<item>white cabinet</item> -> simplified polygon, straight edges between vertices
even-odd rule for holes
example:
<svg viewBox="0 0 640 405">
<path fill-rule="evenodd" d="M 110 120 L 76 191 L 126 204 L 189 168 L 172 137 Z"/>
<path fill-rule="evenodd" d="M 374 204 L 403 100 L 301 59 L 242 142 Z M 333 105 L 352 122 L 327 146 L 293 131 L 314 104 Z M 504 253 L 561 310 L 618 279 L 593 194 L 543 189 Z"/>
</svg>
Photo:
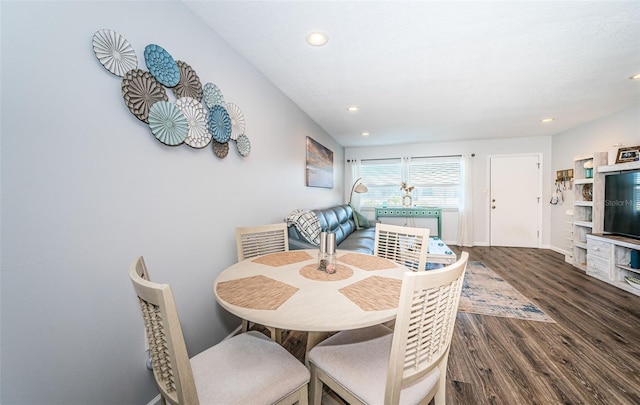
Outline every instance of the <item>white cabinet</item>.
<svg viewBox="0 0 640 405">
<path fill-rule="evenodd" d="M 587 235 L 591 233 L 603 233 L 604 183 L 604 174 L 597 172 L 596 167 L 607 164 L 608 152 L 597 152 L 592 154 L 576 156 L 574 160 L 574 180 L 573 195 L 574 199 L 573 216 L 573 265 L 583 270 L 587 270 Z M 591 162 L 592 168 L 590 172 L 584 167 L 587 162 Z"/>
<path fill-rule="evenodd" d="M 576 178 L 576 183 L 585 185 L 591 183 L 593 184 L 593 197 L 591 203 L 580 199 L 582 191 L 574 190 L 574 265 L 576 265 L 575 256 L 575 250 L 582 251 L 581 237 L 586 238 L 586 252 L 584 256 L 585 263 L 579 263 L 586 271 L 590 275 L 634 294 L 640 296 L 640 289 L 633 287 L 626 282 L 625 277 L 629 275 L 640 279 L 640 269 L 630 268 L 630 258 L 632 249 L 640 252 L 640 240 L 615 235 L 603 234 L 604 208 L 604 192 L 605 176 L 610 173 L 628 170 L 640 169 L 640 162 L 634 162 L 612 165 L 601 164 L 601 159 L 598 153 L 594 155 L 594 176 L 592 180 Z M 579 164 L 589 157 L 587 156 L 580 160 L 576 160 L 574 166 L 575 176 L 584 175 L 584 171 L 577 172 Z M 576 221 L 575 211 L 576 207 L 582 207 L 581 217 L 584 221 Z M 576 232 L 580 233 L 579 237 L 575 238 Z M 591 222 L 587 219 L 591 214 Z"/>
<path fill-rule="evenodd" d="M 625 276 L 633 276 L 640 279 L 640 269 L 634 269 L 629 266 L 630 258 L 630 251 L 635 250 L 640 251 L 640 240 L 633 239 L 614 235 L 590 234 L 587 238 L 588 251 L 587 258 L 587 274 L 625 290 L 634 294 L 640 296 L 640 289 L 631 286 L 625 280 Z"/>
</svg>

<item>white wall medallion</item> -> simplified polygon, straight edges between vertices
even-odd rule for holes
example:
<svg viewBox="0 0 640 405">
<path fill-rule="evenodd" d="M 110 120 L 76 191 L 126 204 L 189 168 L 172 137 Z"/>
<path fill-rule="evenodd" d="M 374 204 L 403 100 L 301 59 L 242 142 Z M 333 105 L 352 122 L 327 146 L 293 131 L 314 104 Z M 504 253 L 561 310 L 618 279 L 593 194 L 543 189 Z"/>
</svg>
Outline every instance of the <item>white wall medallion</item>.
<svg viewBox="0 0 640 405">
<path fill-rule="evenodd" d="M 175 102 L 176 106 L 184 115 L 187 121 L 188 127 L 188 133 L 184 143 L 194 148 L 204 148 L 211 142 L 212 136 L 210 132 L 207 129 L 206 119 L 207 115 L 204 106 L 196 99 L 189 97 L 181 97 Z"/>
<path fill-rule="evenodd" d="M 243 114 L 240 108 L 236 104 L 232 103 L 226 103 L 226 109 L 228 113 L 231 120 L 231 133 L 230 138 L 236 141 L 239 135 L 244 134 L 245 130 L 245 122 Z"/>
<path fill-rule="evenodd" d="M 93 36 L 93 49 L 96 56 L 102 65 L 110 72 L 119 77 L 123 77 L 125 73 L 132 69 L 137 69 L 137 57 L 133 48 L 125 38 L 116 32 L 108 29 L 103 29 L 96 32 Z"/>
</svg>

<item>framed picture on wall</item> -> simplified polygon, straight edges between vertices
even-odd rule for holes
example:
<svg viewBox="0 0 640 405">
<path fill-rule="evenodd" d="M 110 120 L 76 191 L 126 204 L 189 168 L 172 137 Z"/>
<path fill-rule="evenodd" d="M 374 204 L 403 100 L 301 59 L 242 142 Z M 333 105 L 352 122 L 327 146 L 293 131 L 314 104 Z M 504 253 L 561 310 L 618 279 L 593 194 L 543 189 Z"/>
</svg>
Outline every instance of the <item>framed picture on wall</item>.
<svg viewBox="0 0 640 405">
<path fill-rule="evenodd" d="M 618 148 L 618 153 L 616 161 L 616 164 L 623 163 L 639 161 L 640 159 L 640 146 L 636 146 L 632 147 Z"/>
<path fill-rule="evenodd" d="M 333 152 L 308 136 L 306 139 L 306 186 L 310 187 L 333 188 Z"/>
</svg>

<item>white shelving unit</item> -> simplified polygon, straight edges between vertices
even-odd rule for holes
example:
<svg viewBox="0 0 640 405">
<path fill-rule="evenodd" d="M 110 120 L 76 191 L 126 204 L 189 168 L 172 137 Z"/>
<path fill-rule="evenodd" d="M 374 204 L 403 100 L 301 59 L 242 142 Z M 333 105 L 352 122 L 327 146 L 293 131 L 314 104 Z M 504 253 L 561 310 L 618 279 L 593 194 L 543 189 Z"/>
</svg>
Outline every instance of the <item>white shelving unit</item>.
<svg viewBox="0 0 640 405">
<path fill-rule="evenodd" d="M 567 216 L 566 227 L 567 237 L 566 235 L 567 242 L 565 258 L 565 262 L 572 264 L 573 262 L 573 209 L 568 209 L 565 213 Z"/>
<path fill-rule="evenodd" d="M 633 276 L 640 279 L 640 269 L 630 268 L 630 254 L 632 250 L 640 251 L 640 240 L 614 235 L 603 234 L 603 220 L 604 200 L 596 202 L 594 193 L 593 208 L 594 221 L 592 221 L 592 233 L 586 235 L 587 243 L 587 253 L 586 257 L 587 273 L 592 276 L 636 295 L 640 296 L 640 289 L 630 286 L 625 280 L 625 276 Z M 604 198 L 604 188 L 605 178 L 607 174 L 640 169 L 640 161 L 620 164 L 594 166 L 594 192 L 597 182 L 602 190 L 602 198 Z"/>
<path fill-rule="evenodd" d="M 574 157 L 574 181 L 573 194 L 574 198 L 573 211 L 573 266 L 587 271 L 587 234 L 594 233 L 603 233 L 604 185 L 604 175 L 597 172 L 596 168 L 607 164 L 608 158 L 608 152 L 597 152 L 592 154 L 581 155 Z M 593 162 L 592 176 L 587 178 L 584 164 L 589 161 Z M 586 192 L 591 188 L 591 193 Z"/>
<path fill-rule="evenodd" d="M 636 161 L 638 162 L 633 162 L 623 163 L 611 165 L 605 165 L 597 167 L 597 173 L 605 173 L 618 172 L 630 170 L 635 170 L 640 169 L 640 161 Z"/>
</svg>

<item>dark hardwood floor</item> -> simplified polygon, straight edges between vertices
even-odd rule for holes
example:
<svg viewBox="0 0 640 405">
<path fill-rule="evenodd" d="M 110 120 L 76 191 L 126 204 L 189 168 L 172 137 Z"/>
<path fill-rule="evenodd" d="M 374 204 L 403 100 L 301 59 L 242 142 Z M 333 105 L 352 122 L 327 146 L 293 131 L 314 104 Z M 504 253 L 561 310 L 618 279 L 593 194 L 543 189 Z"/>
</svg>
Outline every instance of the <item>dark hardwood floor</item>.
<svg viewBox="0 0 640 405">
<path fill-rule="evenodd" d="M 470 260 L 482 262 L 497 273 L 554 319 L 556 324 L 462 313 L 458 314 L 448 365 L 447 404 L 481 404 L 640 404 L 640 297 L 634 295 L 593 278 L 564 262 L 564 256 L 550 250 L 494 247 L 463 248 L 470 253 Z M 306 333 L 287 332 L 283 345 L 301 360 L 303 355 Z M 329 404 L 342 403 L 334 394 L 327 394 L 322 401 Z M 451 247 L 459 254 L 461 249 Z"/>
</svg>

